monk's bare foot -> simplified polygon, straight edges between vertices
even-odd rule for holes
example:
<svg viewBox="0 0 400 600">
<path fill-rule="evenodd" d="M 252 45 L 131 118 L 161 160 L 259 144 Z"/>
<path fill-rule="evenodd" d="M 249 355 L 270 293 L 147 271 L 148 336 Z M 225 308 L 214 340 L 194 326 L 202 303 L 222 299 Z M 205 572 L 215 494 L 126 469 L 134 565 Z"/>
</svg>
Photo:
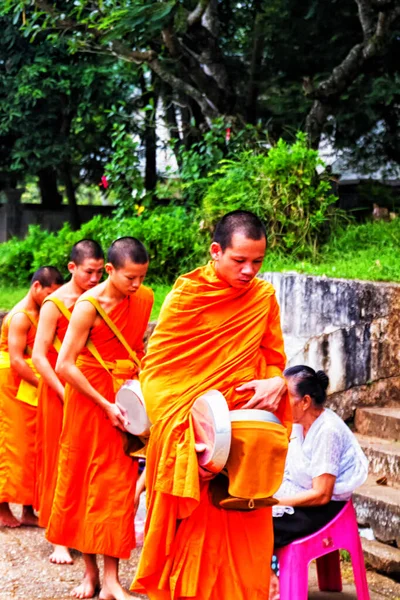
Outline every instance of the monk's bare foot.
<svg viewBox="0 0 400 600">
<path fill-rule="evenodd" d="M 13 515 L 8 504 L 9 503 L 0 503 L 0 527 L 6 527 L 15 528 L 21 525 L 20 521 Z"/>
<path fill-rule="evenodd" d="M 122 587 L 118 581 L 114 581 L 112 582 L 104 582 L 99 595 L 99 600 L 132 600 L 133 597 L 126 591 Z"/>
<path fill-rule="evenodd" d="M 74 588 L 71 594 L 74 597 L 78 599 L 84 599 L 93 598 L 97 593 L 99 589 L 100 585 L 98 571 L 96 575 L 86 572 L 83 579 L 82 583 L 78 586 Z"/>
<path fill-rule="evenodd" d="M 279 583 L 279 579 L 276 574 L 272 571 L 271 574 L 270 581 L 269 600 L 279 600 L 280 598 Z"/>
<path fill-rule="evenodd" d="M 54 545 L 54 549 L 53 553 L 49 557 L 50 562 L 54 564 L 62 564 L 69 565 L 73 564 L 73 560 L 71 556 L 68 548 L 63 546 L 58 545 Z"/>
<path fill-rule="evenodd" d="M 35 514 L 32 506 L 24 506 L 23 509 L 21 519 L 21 525 L 26 526 L 28 526 L 39 527 L 38 518 Z"/>
</svg>

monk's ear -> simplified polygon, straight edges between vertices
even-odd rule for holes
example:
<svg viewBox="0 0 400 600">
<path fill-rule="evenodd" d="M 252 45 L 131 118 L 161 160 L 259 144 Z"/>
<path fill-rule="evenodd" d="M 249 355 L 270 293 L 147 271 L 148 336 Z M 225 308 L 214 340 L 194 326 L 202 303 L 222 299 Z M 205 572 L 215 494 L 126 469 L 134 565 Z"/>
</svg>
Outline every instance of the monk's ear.
<svg viewBox="0 0 400 600">
<path fill-rule="evenodd" d="M 216 242 L 212 242 L 210 248 L 210 252 L 211 256 L 214 260 L 218 260 L 223 253 L 220 244 Z"/>
<path fill-rule="evenodd" d="M 74 271 L 76 267 L 76 263 L 72 261 L 68 262 L 67 268 L 69 272 L 69 273 L 73 274 Z"/>
<path fill-rule="evenodd" d="M 112 264 L 110 263 L 106 263 L 104 267 L 106 273 L 109 275 L 115 270 Z"/>
</svg>

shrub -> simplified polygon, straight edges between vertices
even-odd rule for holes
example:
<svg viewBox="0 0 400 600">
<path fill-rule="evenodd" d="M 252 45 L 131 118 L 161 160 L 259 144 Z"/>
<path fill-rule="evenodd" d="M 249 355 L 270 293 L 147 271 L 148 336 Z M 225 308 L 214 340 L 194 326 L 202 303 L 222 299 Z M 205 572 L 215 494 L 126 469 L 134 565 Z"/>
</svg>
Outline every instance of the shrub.
<svg viewBox="0 0 400 600">
<path fill-rule="evenodd" d="M 120 219 L 97 216 L 76 231 L 71 231 L 69 224 L 65 224 L 57 233 L 51 233 L 41 230 L 39 226 L 31 226 L 24 240 L 13 239 L 0 245 L 0 282 L 13 285 L 26 285 L 32 273 L 42 265 L 52 265 L 57 267 L 67 276 L 67 265 L 72 245 L 80 239 L 91 238 L 99 242 L 105 251 L 115 239 L 124 236 L 133 236 L 142 240 L 148 249 L 150 260 L 148 279 L 152 281 L 158 280 L 170 283 L 180 274 L 195 267 L 206 257 L 207 247 L 203 245 L 198 234 L 199 227 L 195 219 L 181 207 L 151 211 L 145 211 L 142 215 Z"/>
<path fill-rule="evenodd" d="M 318 152 L 308 147 L 305 134 L 299 133 L 295 143 L 290 146 L 282 139 L 266 153 L 255 154 L 250 151 L 242 152 L 236 160 L 221 160 L 219 169 L 212 174 L 215 179 L 203 199 L 203 216 L 207 227 L 212 229 L 218 219 L 227 212 L 237 209 L 247 209 L 257 214 L 267 225 L 269 247 L 297 256 L 315 255 L 318 244 L 327 236 L 327 221 L 340 214 L 332 205 L 336 202 L 336 197 L 332 194 L 329 181 L 322 176 L 317 176 L 317 169 L 325 164 L 318 156 Z"/>
</svg>

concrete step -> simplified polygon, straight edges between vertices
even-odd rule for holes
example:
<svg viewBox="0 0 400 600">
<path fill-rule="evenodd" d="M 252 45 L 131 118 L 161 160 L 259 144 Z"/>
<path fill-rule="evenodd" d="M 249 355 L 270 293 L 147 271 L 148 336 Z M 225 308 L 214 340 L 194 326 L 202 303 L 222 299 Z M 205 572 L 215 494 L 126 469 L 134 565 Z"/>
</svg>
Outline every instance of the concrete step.
<svg viewBox="0 0 400 600">
<path fill-rule="evenodd" d="M 391 486 L 381 486 L 376 484 L 374 476 L 370 476 L 365 484 L 356 490 L 353 495 L 353 500 L 357 515 L 358 522 L 361 526 L 370 527 L 373 531 L 375 538 L 383 543 L 394 544 L 400 547 L 400 488 Z"/>
<path fill-rule="evenodd" d="M 400 441 L 400 407 L 387 408 L 374 407 L 370 408 L 358 408 L 355 413 L 355 425 L 356 431 L 362 434 L 391 440 Z"/>
<path fill-rule="evenodd" d="M 369 460 L 369 470 L 371 474 L 375 476 L 375 480 L 379 477 L 385 476 L 390 482 L 394 482 L 400 484 L 400 442 L 391 441 L 363 435 L 355 433 L 361 447 Z"/>
<path fill-rule="evenodd" d="M 375 540 L 371 541 L 364 538 L 361 538 L 363 550 L 366 566 L 391 577 L 397 580 L 400 580 L 400 549 L 382 543 Z"/>
</svg>

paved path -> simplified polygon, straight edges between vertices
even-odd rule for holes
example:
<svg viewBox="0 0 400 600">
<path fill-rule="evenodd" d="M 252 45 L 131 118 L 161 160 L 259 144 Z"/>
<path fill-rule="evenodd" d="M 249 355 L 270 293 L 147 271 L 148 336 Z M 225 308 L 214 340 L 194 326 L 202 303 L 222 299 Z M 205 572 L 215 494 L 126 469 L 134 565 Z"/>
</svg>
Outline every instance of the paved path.
<svg viewBox="0 0 400 600">
<path fill-rule="evenodd" d="M 63 566 L 51 565 L 48 560 L 51 547 L 44 538 L 43 530 L 32 528 L 21 528 L 15 529 L 0 529 L 0 600 L 70 600 L 70 590 L 80 582 L 83 566 L 81 557 L 78 553 L 74 554 L 75 564 L 71 566 Z M 400 585 L 371 574 L 371 600 L 389 598 L 400 600 Z M 310 600 L 356 600 L 356 596 L 353 586 L 346 584 L 344 594 L 331 594 L 315 592 L 316 588 L 315 571 L 311 568 L 310 581 Z M 140 550 L 133 551 L 130 561 L 121 561 L 121 582 L 128 588 L 135 572 Z M 374 589 L 380 592 L 375 594 Z M 141 598 L 137 595 L 132 598 Z"/>
</svg>

